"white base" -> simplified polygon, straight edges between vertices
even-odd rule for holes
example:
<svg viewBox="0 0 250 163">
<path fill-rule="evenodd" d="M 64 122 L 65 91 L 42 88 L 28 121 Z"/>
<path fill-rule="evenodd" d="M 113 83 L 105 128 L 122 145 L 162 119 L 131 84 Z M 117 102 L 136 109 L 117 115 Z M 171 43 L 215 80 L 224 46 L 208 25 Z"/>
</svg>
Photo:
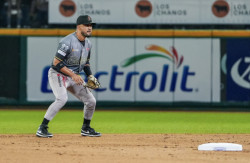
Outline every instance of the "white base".
<svg viewBox="0 0 250 163">
<path fill-rule="evenodd" d="M 209 151 L 242 151 L 243 149 L 242 150 L 242 145 L 238 144 L 230 143 L 208 143 L 206 144 L 202 144 L 198 146 L 198 150 Z"/>
</svg>

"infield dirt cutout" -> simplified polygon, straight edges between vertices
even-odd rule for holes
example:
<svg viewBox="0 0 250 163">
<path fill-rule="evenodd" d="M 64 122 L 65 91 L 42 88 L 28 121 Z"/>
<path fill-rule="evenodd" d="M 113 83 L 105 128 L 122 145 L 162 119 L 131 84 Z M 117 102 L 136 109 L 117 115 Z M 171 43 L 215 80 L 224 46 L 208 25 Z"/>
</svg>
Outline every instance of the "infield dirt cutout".
<svg viewBox="0 0 250 163">
<path fill-rule="evenodd" d="M 140 163 L 178 162 L 183 162 L 187 163 L 199 162 L 212 163 L 210 162 L 222 163 L 227 162 L 247 163 L 250 159 L 250 134 L 103 134 L 102 137 L 84 137 L 79 134 L 54 134 L 54 138 L 39 138 L 34 135 L 36 134 L 16 135 L 9 135 L 0 135 L 0 162 L 49 162 L 89 162 L 93 163 L 97 162 L 114 163 L 131 163 L 133 162 Z M 222 142 L 242 144 L 243 146 L 243 151 L 238 152 L 220 151 L 198 151 L 198 145 L 212 142 Z"/>
</svg>

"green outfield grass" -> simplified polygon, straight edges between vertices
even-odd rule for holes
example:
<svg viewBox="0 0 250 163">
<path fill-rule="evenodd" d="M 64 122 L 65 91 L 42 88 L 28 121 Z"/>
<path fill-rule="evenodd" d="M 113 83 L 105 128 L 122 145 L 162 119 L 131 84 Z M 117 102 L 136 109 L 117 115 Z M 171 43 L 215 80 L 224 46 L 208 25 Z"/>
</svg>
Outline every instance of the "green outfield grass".
<svg viewBox="0 0 250 163">
<path fill-rule="evenodd" d="M 99 111 L 97 110 L 94 115 L 92 122 L 92 127 L 98 131 L 105 134 L 112 133 L 199 133 L 203 134 L 216 133 L 231 133 L 235 134 L 244 133 L 250 133 L 250 113 L 234 112 L 167 112 L 125 111 Z M 0 110 L 0 134 L 35 134 L 36 131 L 42 120 L 46 110 Z M 79 110 L 61 110 L 49 124 L 49 131 L 53 133 L 80 133 L 80 129 L 82 124 L 82 119 L 83 113 Z"/>
</svg>

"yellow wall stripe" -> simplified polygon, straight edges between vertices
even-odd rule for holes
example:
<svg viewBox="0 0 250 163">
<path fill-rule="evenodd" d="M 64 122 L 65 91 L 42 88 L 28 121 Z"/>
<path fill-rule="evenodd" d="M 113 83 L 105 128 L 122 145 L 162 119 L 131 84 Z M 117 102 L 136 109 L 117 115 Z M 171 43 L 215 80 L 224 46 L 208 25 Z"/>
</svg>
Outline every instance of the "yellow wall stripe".
<svg viewBox="0 0 250 163">
<path fill-rule="evenodd" d="M 250 37 L 250 30 L 152 30 L 148 30 L 132 29 L 128 30 L 118 29 L 120 30 L 112 29 L 94 29 L 92 35 L 98 37 Z M 19 36 L 64 36 L 71 33 L 75 31 L 75 29 L 2 29 L 4 28 L 0 29 L 0 35 Z"/>
<path fill-rule="evenodd" d="M 212 34 L 213 34 L 213 37 L 250 37 L 250 30 L 223 30 L 225 31 L 221 30 L 214 30 Z"/>
</svg>

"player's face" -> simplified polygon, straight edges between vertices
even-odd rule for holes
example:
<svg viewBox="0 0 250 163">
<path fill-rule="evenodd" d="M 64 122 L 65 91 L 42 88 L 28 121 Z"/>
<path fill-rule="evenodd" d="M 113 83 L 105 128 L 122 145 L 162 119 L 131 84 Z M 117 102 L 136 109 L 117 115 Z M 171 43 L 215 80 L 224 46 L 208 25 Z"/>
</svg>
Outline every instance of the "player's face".
<svg viewBox="0 0 250 163">
<path fill-rule="evenodd" d="M 80 25 L 80 29 L 82 36 L 86 37 L 90 37 L 92 33 L 92 24 L 90 24 L 82 25 L 84 24 Z"/>
</svg>

